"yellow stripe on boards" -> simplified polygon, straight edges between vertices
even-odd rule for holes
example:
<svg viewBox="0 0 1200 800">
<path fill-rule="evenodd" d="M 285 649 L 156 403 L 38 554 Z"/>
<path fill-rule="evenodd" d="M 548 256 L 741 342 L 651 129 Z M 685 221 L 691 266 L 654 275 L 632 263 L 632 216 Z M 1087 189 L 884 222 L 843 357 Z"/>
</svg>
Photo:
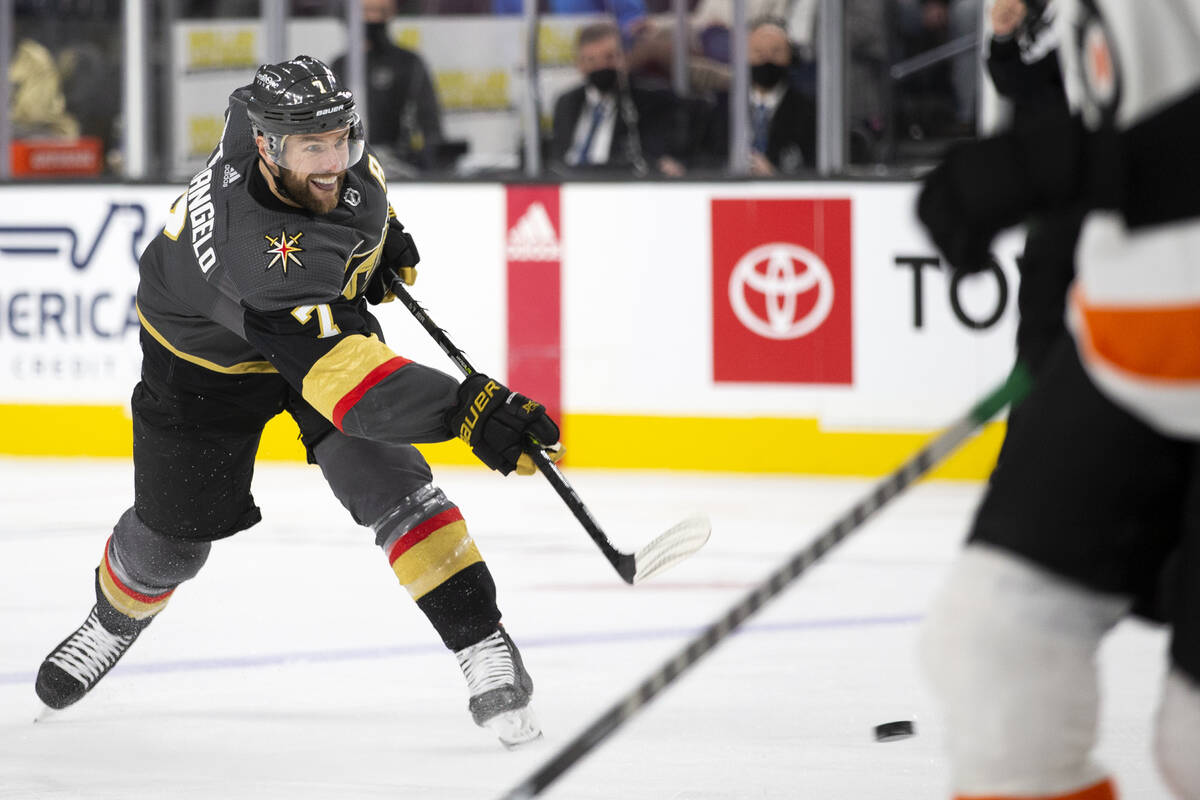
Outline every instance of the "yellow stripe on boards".
<svg viewBox="0 0 1200 800">
<path fill-rule="evenodd" d="M 132 423 L 127 411 L 119 406 L 35 405 L 0 405 L 0 454 L 11 455 L 104 457 L 132 457 Z"/>
<path fill-rule="evenodd" d="M 704 418 L 608 415 L 568 415 L 564 422 L 565 464 L 583 467 L 613 467 L 635 469 L 674 469 L 726 472 L 774 473 L 852 476 L 880 476 L 892 472 L 934 436 L 938 431 L 914 432 L 890 431 L 826 431 L 814 419 L 754 418 Z M 993 422 L 935 470 L 930 477 L 946 479 L 985 479 L 993 469 L 1005 429 L 1003 422 Z"/>
<path fill-rule="evenodd" d="M 132 422 L 127 409 L 119 406 L 0 404 L 0 455 L 125 458 L 132 458 Z M 265 428 L 258 452 L 259 459 L 277 461 L 305 461 L 305 453 L 296 424 L 288 414 L 281 414 L 272 419 Z M 443 443 L 418 445 L 430 463 L 452 465 L 480 464 L 461 441 L 454 439 Z"/>
<path fill-rule="evenodd" d="M 857 476 L 878 476 L 890 473 L 926 443 L 935 432 L 875 431 L 827 431 L 812 419 L 659 417 L 567 414 L 563 425 L 567 467 L 631 469 L 668 469 L 735 472 Z M 127 412 L 119 406 L 56 406 L 0 405 L 0 455 L 131 457 L 132 430 Z M 1002 421 L 988 424 L 981 433 L 932 473 L 934 478 L 978 480 L 988 477 L 1006 429 Z M 266 426 L 258 454 L 264 460 L 303 461 L 305 456 L 296 425 L 288 415 L 282 413 Z M 431 464 L 475 466 L 485 469 L 458 439 L 419 447 Z"/>
</svg>

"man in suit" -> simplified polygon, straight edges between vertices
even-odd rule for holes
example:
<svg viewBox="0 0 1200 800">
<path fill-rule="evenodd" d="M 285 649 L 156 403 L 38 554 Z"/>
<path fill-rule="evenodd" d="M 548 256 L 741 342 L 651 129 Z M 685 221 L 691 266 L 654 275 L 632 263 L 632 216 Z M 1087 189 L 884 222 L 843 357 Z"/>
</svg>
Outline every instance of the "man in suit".
<svg viewBox="0 0 1200 800">
<path fill-rule="evenodd" d="M 686 171 L 680 159 L 684 146 L 683 108 L 671 90 L 631 84 L 626 67 L 619 29 L 612 23 L 605 22 L 583 26 L 577 37 L 577 64 L 585 83 L 560 95 L 554 106 L 550 162 L 558 171 L 617 172 L 644 175 L 654 171 L 667 176 L 680 176 Z"/>
<path fill-rule="evenodd" d="M 812 100 L 788 84 L 788 74 L 794 54 L 782 21 L 763 19 L 752 23 L 748 41 L 748 53 L 751 80 L 750 101 L 751 174 L 759 176 L 794 173 L 814 167 L 816 159 L 816 110 Z"/>
<path fill-rule="evenodd" d="M 749 97 L 750 170 L 752 175 L 762 177 L 793 174 L 813 169 L 816 162 L 816 109 L 812 98 L 788 81 L 793 57 L 793 49 L 782 21 L 774 18 L 760 18 L 751 22 L 748 41 L 748 59 L 751 83 Z M 691 163 L 698 168 L 723 169 L 728 163 L 730 144 L 729 92 L 724 91 L 715 95 L 706 108 L 696 113 L 695 137 L 692 141 Z"/>
</svg>

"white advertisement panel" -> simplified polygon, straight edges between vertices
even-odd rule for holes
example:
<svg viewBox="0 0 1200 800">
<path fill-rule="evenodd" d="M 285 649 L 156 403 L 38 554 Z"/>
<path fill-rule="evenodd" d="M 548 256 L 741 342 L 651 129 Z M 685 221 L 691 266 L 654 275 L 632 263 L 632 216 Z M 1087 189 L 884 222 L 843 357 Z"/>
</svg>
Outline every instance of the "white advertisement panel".
<svg viewBox="0 0 1200 800">
<path fill-rule="evenodd" d="M 504 186 L 496 184 L 454 185 L 392 183 L 388 195 L 395 211 L 418 245 L 421 261 L 412 294 L 480 370 L 505 381 L 507 309 L 504 266 L 505 262 Z M 460 377 L 456 367 L 399 301 L 374 307 L 373 311 L 383 324 L 389 344 L 400 354 Z"/>
<path fill-rule="evenodd" d="M 0 187 L 0 403 L 78 403 L 125 404 L 139 373 L 138 321 L 133 303 L 138 279 L 137 256 L 165 221 L 167 209 L 180 190 L 166 187 L 46 187 Z"/>
<path fill-rule="evenodd" d="M 1021 239 L 1009 236 L 996 243 L 1004 280 L 990 273 L 953 283 L 912 215 L 916 189 L 912 184 L 814 183 L 802 184 L 570 185 L 563 191 L 564 406 L 574 412 L 662 415 L 815 417 L 830 427 L 931 427 L 947 422 L 1009 370 L 1014 353 L 1016 278 L 1013 254 Z M 715 373 L 714 318 L 718 306 L 729 305 L 726 281 L 714 290 L 714 237 L 732 232 L 712 229 L 713 204 L 773 202 L 797 199 L 844 200 L 850 205 L 848 287 L 834 280 L 833 291 L 852 293 L 848 381 L 719 379 Z M 785 217 L 782 231 L 756 233 L 753 223 L 735 232 L 749 239 L 741 253 L 785 238 L 803 245 L 804 234 Z M 774 303 L 802 302 L 809 290 L 784 283 Z M 767 338 L 750 333 L 742 359 L 769 343 Z"/>
<path fill-rule="evenodd" d="M 829 429 L 924 429 L 940 426 L 1005 374 L 1013 360 L 1016 313 L 1015 232 L 996 243 L 1002 270 L 954 282 L 912 217 L 913 184 L 816 183 L 572 184 L 561 186 L 561 302 L 555 289 L 543 301 L 560 305 L 562 406 L 566 414 L 813 418 Z M 137 378 L 136 256 L 162 225 L 180 186 L 0 187 L 0 403 L 124 405 Z M 480 369 L 505 379 L 511 298 L 507 297 L 505 187 L 497 184 L 396 184 L 390 192 L 393 205 L 417 241 L 423 258 L 415 294 Z M 454 374 L 453 366 L 402 306 L 393 303 L 377 309 L 396 351 Z"/>
<path fill-rule="evenodd" d="M 139 374 L 138 320 L 134 307 L 140 253 L 166 222 L 167 212 L 183 186 L 11 187 L 0 187 L 0 403 L 125 405 Z M 416 238 L 423 257 L 416 294 L 427 298 L 436 319 L 462 339 L 463 347 L 501 378 L 505 361 L 505 323 L 503 186 L 408 185 L 391 192 L 392 203 Z M 454 366 L 398 302 L 376 308 L 394 347 L 401 354 L 454 373 Z"/>
</svg>

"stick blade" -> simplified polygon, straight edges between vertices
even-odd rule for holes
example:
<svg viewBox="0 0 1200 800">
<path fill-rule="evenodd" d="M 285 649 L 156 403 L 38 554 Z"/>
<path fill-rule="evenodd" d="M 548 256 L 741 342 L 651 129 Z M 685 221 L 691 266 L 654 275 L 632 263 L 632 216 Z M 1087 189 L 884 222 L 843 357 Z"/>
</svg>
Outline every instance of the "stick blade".
<svg viewBox="0 0 1200 800">
<path fill-rule="evenodd" d="M 711 523 L 706 515 L 698 514 L 686 519 L 675 525 L 646 545 L 634 555 L 635 568 L 632 583 L 637 584 L 667 569 L 690 556 L 701 548 L 709 539 L 711 532 Z"/>
</svg>

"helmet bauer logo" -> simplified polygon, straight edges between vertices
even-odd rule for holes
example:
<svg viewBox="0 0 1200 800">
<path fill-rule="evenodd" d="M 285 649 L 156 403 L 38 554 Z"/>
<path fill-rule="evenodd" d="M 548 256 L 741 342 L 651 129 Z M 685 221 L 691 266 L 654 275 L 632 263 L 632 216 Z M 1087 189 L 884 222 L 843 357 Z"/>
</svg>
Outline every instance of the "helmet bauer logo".
<svg viewBox="0 0 1200 800">
<path fill-rule="evenodd" d="M 803 337 L 820 327 L 829 315 L 834 303 L 834 284 L 829 269 L 819 256 L 806 248 L 790 243 L 776 242 L 755 247 L 740 258 L 732 270 L 728 286 L 730 305 L 739 322 L 750 331 L 768 339 L 787 340 Z M 762 297 L 761 314 L 756 309 L 758 303 L 751 304 L 750 294 Z"/>
</svg>

